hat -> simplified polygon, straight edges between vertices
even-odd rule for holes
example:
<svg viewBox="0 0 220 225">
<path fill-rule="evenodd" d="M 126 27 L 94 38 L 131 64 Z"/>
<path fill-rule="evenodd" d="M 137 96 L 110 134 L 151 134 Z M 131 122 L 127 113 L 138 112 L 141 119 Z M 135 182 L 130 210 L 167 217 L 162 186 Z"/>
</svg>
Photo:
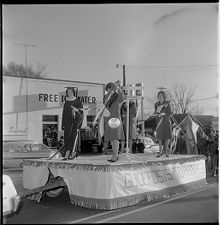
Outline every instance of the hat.
<svg viewBox="0 0 220 225">
<path fill-rule="evenodd" d="M 105 89 L 107 92 L 107 89 L 110 89 L 115 85 L 111 82 L 110 82 L 106 85 Z"/>
<path fill-rule="evenodd" d="M 66 90 L 70 89 L 71 90 L 78 90 L 78 88 L 76 87 L 64 87 L 68 89 Z"/>
<path fill-rule="evenodd" d="M 78 87 L 64 87 L 67 88 L 66 92 L 66 94 L 68 90 L 72 90 L 75 97 L 77 97 L 78 93 Z"/>
<path fill-rule="evenodd" d="M 166 93 L 164 91 L 160 90 L 157 95 L 158 98 L 160 94 L 163 94 L 164 98 L 166 98 Z"/>
</svg>

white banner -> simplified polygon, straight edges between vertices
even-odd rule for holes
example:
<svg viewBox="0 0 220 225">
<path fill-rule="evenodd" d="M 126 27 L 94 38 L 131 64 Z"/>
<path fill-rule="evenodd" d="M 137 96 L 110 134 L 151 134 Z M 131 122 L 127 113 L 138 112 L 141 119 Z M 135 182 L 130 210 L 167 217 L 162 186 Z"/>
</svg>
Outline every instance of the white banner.
<svg viewBox="0 0 220 225">
<path fill-rule="evenodd" d="M 68 187 L 69 193 L 71 195 L 97 199 L 110 199 L 123 197 L 145 193 L 155 191 L 159 191 L 168 188 L 201 180 L 206 178 L 205 160 L 196 160 L 183 163 L 179 162 L 164 164 L 155 162 L 152 166 L 142 165 L 138 166 L 134 165 L 127 165 L 119 167 L 106 165 L 99 165 L 95 166 L 90 164 L 86 165 L 71 165 L 67 166 L 63 163 L 55 163 L 51 162 L 51 166 L 47 163 L 51 171 L 55 177 L 58 176 L 63 177 Z M 49 170 L 44 166 L 39 163 L 35 164 L 24 164 L 23 167 L 24 172 L 23 181 L 24 187 L 30 189 L 43 185 L 42 178 L 43 171 Z M 45 175 L 44 178 L 44 182 L 46 182 Z"/>
</svg>

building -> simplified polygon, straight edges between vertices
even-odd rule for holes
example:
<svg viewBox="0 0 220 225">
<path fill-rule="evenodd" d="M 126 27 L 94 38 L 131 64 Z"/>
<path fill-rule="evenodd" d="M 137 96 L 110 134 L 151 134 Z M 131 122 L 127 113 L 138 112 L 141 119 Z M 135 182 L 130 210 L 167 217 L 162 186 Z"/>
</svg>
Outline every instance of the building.
<svg viewBox="0 0 220 225">
<path fill-rule="evenodd" d="M 49 147 L 56 147 L 56 143 L 63 134 L 61 129 L 62 113 L 62 109 L 64 102 L 66 87 L 76 87 L 78 91 L 77 96 L 83 103 L 84 111 L 84 119 L 82 128 L 91 127 L 98 109 L 98 103 L 102 102 L 105 91 L 104 84 L 98 83 L 85 82 L 65 80 L 40 78 L 30 78 L 11 76 L 3 76 L 3 141 L 30 141 L 49 144 L 52 145 Z M 52 139 L 52 143 L 48 143 L 49 139 Z"/>
</svg>

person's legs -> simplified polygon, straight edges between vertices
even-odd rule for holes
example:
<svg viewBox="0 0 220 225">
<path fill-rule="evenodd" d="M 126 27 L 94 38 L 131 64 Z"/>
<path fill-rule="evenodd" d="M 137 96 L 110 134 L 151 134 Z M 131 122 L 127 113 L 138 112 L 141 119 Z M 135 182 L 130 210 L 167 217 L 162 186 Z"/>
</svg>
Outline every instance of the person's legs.
<svg viewBox="0 0 220 225">
<path fill-rule="evenodd" d="M 76 131 L 73 138 L 74 141 L 72 151 L 70 153 L 69 158 L 71 159 L 75 159 L 73 158 L 77 157 L 77 149 L 79 134 L 79 130 L 76 130 Z"/>
<path fill-rule="evenodd" d="M 112 159 L 110 160 L 114 160 L 113 161 L 117 159 L 118 155 L 119 145 L 119 141 L 117 140 L 112 140 L 111 142 L 113 153 Z"/>
<path fill-rule="evenodd" d="M 208 173 L 209 167 L 208 163 L 208 159 L 205 160 L 206 173 Z"/>
<path fill-rule="evenodd" d="M 70 154 L 70 150 L 67 150 L 65 154 L 64 159 L 67 160 Z"/>
<path fill-rule="evenodd" d="M 166 155 L 167 157 L 168 155 L 168 150 L 167 150 L 169 142 L 169 139 L 166 139 L 164 142 L 164 152 Z"/>
<path fill-rule="evenodd" d="M 207 157 L 207 162 L 208 168 L 207 166 L 209 173 L 211 170 L 211 165 L 212 167 L 211 163 L 212 163 L 210 154 L 208 154 Z"/>
<path fill-rule="evenodd" d="M 72 151 L 69 156 L 69 159 L 75 159 L 73 158 L 78 157 L 78 155 L 76 151 Z"/>
<path fill-rule="evenodd" d="M 212 163 L 213 171 L 213 176 L 217 175 L 216 174 L 217 166 L 217 155 L 215 155 L 217 154 L 213 155 L 213 165 Z"/>
<path fill-rule="evenodd" d="M 69 143 L 67 142 L 70 141 L 66 138 L 65 137 L 64 144 L 64 156 L 63 160 L 67 160 L 70 154 L 69 144 L 68 146 Z"/>
<path fill-rule="evenodd" d="M 214 155 L 212 153 L 210 156 L 210 170 L 213 171 L 214 171 Z"/>
<path fill-rule="evenodd" d="M 121 147 L 120 152 L 123 153 L 125 152 L 125 141 L 123 140 L 121 140 Z"/>
<path fill-rule="evenodd" d="M 103 143 L 103 153 L 106 154 L 107 154 L 107 151 L 108 143 L 109 142 L 105 141 Z"/>
<path fill-rule="evenodd" d="M 159 141 L 159 152 L 157 156 L 158 158 L 161 154 L 162 156 L 162 149 L 163 151 L 162 146 L 162 140 L 161 139 L 157 140 Z"/>
<path fill-rule="evenodd" d="M 132 153 L 132 148 L 133 140 L 131 138 L 129 141 L 129 153 Z"/>
</svg>

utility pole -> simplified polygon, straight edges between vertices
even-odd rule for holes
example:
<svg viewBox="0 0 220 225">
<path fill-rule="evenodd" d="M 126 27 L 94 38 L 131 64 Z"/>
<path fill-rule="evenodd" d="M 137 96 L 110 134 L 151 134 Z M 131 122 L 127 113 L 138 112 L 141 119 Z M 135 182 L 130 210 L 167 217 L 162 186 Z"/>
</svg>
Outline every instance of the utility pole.
<svg viewBox="0 0 220 225">
<path fill-rule="evenodd" d="M 26 131 L 27 131 L 26 135 L 28 135 L 28 78 L 27 80 L 28 76 L 28 65 L 27 48 L 30 47 L 34 47 L 38 45 L 33 44 L 29 44 L 17 43 L 13 43 L 16 45 L 20 46 L 24 46 L 25 48 L 25 69 L 26 75 L 25 73 L 26 79 Z M 19 93 L 19 97 L 21 94 L 21 90 L 24 77 L 23 79 L 22 77 L 21 82 Z M 16 115 L 16 129 L 18 125 L 18 112 Z"/>
<path fill-rule="evenodd" d="M 116 64 L 116 68 L 122 67 L 123 71 L 123 86 L 126 86 L 126 80 L 125 69 L 125 65 Z"/>
<path fill-rule="evenodd" d="M 28 64 L 27 57 L 27 48 L 30 47 L 34 47 L 38 45 L 32 44 L 26 44 L 18 43 L 14 43 L 15 45 L 24 46 L 25 48 L 25 62 L 26 74 L 26 78 L 28 74 L 27 73 L 27 68 Z"/>
<path fill-rule="evenodd" d="M 126 86 L 126 80 L 125 69 L 125 65 L 123 65 L 123 86 Z"/>
</svg>

